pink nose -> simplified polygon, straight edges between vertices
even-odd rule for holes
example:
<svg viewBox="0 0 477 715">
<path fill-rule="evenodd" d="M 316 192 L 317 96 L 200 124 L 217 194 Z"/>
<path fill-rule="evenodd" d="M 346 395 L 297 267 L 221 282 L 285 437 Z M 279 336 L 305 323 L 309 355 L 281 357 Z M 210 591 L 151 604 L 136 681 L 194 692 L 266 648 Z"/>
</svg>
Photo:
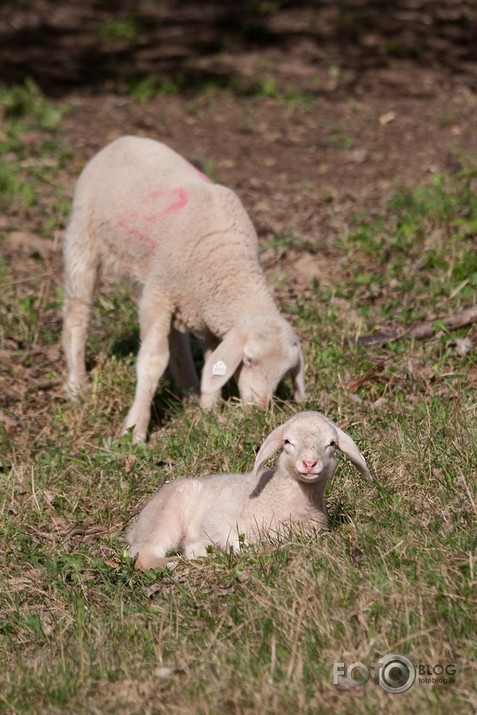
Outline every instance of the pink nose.
<svg viewBox="0 0 477 715">
<path fill-rule="evenodd" d="M 303 460 L 302 462 L 305 468 L 309 471 L 311 471 L 317 464 L 317 460 Z"/>
</svg>

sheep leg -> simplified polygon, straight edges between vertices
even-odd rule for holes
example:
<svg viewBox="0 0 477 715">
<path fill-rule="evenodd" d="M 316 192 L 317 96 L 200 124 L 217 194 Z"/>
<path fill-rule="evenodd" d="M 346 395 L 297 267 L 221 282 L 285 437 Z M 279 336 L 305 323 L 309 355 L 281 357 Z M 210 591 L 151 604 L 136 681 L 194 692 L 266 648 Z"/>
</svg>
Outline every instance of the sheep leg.
<svg viewBox="0 0 477 715">
<path fill-rule="evenodd" d="M 165 566 L 169 560 L 166 554 L 170 551 L 175 550 L 179 547 L 181 535 L 176 519 L 176 529 L 171 522 L 165 524 L 161 524 L 149 537 L 146 542 L 136 545 L 133 544 L 130 548 L 129 553 L 132 558 L 136 557 L 135 567 L 136 569 L 145 571 L 149 569 Z M 168 516 L 161 514 L 160 518 Z"/>
<path fill-rule="evenodd" d="M 137 522 L 133 526 L 126 537 L 130 545 L 129 553 L 132 558 L 136 557 L 135 568 L 141 570 L 146 570 L 166 565 L 168 560 L 166 554 L 170 551 L 179 549 L 183 538 L 183 523 L 180 515 L 186 507 L 188 494 L 175 483 L 171 483 L 164 486 L 153 498 L 143 510 Z"/>
<path fill-rule="evenodd" d="M 151 403 L 160 378 L 166 369 L 169 361 L 169 336 L 171 317 L 172 313 L 168 308 L 166 301 L 161 301 L 161 296 L 154 292 L 154 287 L 146 285 L 139 306 L 139 318 L 141 333 L 141 344 L 136 364 L 136 377 L 137 375 L 135 398 L 123 425 L 121 434 L 125 434 L 129 429 L 133 428 L 133 442 L 145 441 L 151 413 Z"/>
<path fill-rule="evenodd" d="M 204 536 L 195 538 L 196 539 L 190 538 L 188 542 L 183 544 L 183 551 L 186 558 L 191 559 L 199 558 L 208 555 L 208 551 L 207 547 L 214 546 L 225 550 L 230 549 L 235 552 L 240 552 L 240 542 L 238 536 L 232 537 L 233 532 L 228 525 L 224 525 L 223 534 L 217 541 L 213 541 Z"/>
<path fill-rule="evenodd" d="M 85 361 L 85 350 L 95 287 L 97 280 L 99 261 L 92 237 L 82 231 L 80 221 L 77 227 L 74 219 L 68 230 L 65 242 L 64 260 L 65 274 L 65 297 L 63 309 L 63 323 L 62 340 L 67 366 L 66 389 L 71 399 L 75 399 L 78 393 L 87 380 Z"/>
<path fill-rule="evenodd" d="M 137 545 L 133 544 L 130 548 L 129 553 L 132 558 L 136 557 L 135 567 L 136 569 L 145 571 L 149 569 L 165 566 L 170 559 L 166 556 L 167 552 L 175 550 L 179 547 L 181 535 L 179 527 L 176 519 L 176 525 L 170 522 L 157 527 L 144 543 Z M 167 518 L 167 514 L 160 514 L 160 518 Z"/>
<path fill-rule="evenodd" d="M 172 328 L 169 338 L 170 359 L 169 364 L 169 369 L 176 384 L 185 395 L 192 393 L 196 394 L 200 394 L 200 385 L 194 364 L 190 346 L 189 335 Z"/>
<path fill-rule="evenodd" d="M 199 540 L 188 544 L 184 548 L 184 554 L 187 559 L 193 559 L 202 557 L 207 555 L 207 545 L 211 545 L 209 541 L 205 542 L 205 544 L 203 540 Z"/>
<path fill-rule="evenodd" d="M 216 406 L 221 397 L 221 391 L 220 389 L 213 392 L 200 395 L 200 406 L 204 409 L 211 409 Z M 203 347 L 204 353 L 204 365 L 216 348 L 219 342 L 211 333 L 208 333 L 204 339 Z"/>
</svg>

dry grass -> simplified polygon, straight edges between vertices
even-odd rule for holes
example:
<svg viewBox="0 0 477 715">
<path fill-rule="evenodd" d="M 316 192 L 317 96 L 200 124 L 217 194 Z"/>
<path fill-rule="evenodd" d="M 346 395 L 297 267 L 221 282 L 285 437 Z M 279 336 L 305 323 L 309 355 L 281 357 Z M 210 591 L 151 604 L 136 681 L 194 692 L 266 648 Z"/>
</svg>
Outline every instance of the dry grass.
<svg viewBox="0 0 477 715">
<path fill-rule="evenodd" d="M 126 293 L 104 293 L 99 300 L 90 343 L 91 390 L 76 409 L 65 401 L 61 389 L 63 367 L 57 339 L 61 325 L 60 240 L 33 245 L 28 233 L 12 248 L 10 231 L 2 234 L 0 297 L 3 318 L 0 338 L 1 386 L 7 402 L 0 416 L 1 471 L 0 650 L 2 665 L 0 709 L 7 713 L 257 713 L 471 712 L 477 708 L 475 643 L 477 457 L 475 333 L 467 328 L 420 343 L 404 339 L 368 350 L 344 340 L 384 325 L 404 327 L 423 317 L 475 305 L 477 206 L 475 200 L 475 164 L 469 164 L 455 177 L 441 177 L 427 188 L 399 196 L 377 216 L 356 218 L 349 230 L 339 227 L 341 253 L 333 285 L 312 282 L 292 299 L 285 290 L 278 296 L 305 339 L 309 408 L 323 410 L 353 434 L 376 475 L 376 485 L 366 485 L 343 462 L 328 493 L 332 532 L 309 539 L 292 532 L 284 543 L 265 542 L 236 554 L 217 552 L 198 562 L 177 561 L 176 568 L 137 574 L 124 554 L 123 527 L 156 486 L 179 475 L 250 469 L 260 440 L 297 407 L 279 400 L 268 413 L 245 412 L 231 399 L 218 413 L 202 414 L 194 404 L 180 405 L 166 381 L 159 391 L 152 446 L 132 446 L 127 438 L 114 440 L 114 431 L 128 407 L 133 391 L 133 356 L 127 355 L 125 337 L 135 332 L 134 308 Z M 363 687 L 331 682 L 334 662 L 371 664 L 390 652 L 406 654 L 418 666 L 452 665 L 456 670 L 454 683 L 416 684 L 405 694 L 391 695 L 371 680 Z M 15 185 L 10 186 L 8 217 L 36 236 L 57 231 L 67 214 L 64 196 L 20 167 Z M 39 153 L 61 168 L 65 151 L 52 129 L 40 127 L 35 131 L 48 133 L 49 145 Z M 456 350 L 456 339 L 470 338 L 471 351 L 462 356 Z M 40 203 L 26 208 L 22 196 L 37 192 Z M 42 202 L 56 207 L 45 225 Z M 279 240 L 271 250 L 284 254 Z"/>
</svg>

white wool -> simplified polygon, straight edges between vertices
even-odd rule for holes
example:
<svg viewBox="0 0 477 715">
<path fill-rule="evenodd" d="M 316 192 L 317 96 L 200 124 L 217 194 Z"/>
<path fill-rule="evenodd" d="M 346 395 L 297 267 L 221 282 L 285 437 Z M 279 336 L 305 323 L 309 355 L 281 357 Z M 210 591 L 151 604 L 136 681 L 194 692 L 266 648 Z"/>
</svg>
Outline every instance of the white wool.
<svg viewBox="0 0 477 715">
<path fill-rule="evenodd" d="M 200 389 L 202 406 L 211 407 L 219 399 L 221 386 L 235 374 L 244 403 L 265 405 L 282 379 L 289 373 L 292 377 L 295 400 L 304 400 L 304 365 L 298 338 L 291 327 L 279 313 L 268 288 L 258 258 L 258 243 L 254 228 L 238 197 L 230 189 L 213 183 L 173 150 L 154 140 L 127 136 L 115 141 L 98 153 L 86 166 L 77 183 L 70 222 L 65 237 L 65 296 L 63 342 L 68 366 L 67 388 L 74 398 L 86 380 L 84 354 L 92 301 L 99 269 L 136 282 L 142 290 L 139 306 L 141 345 L 137 363 L 137 385 L 135 399 L 122 430 L 133 428 L 135 439 L 145 439 L 150 415 L 150 404 L 159 379 L 169 363 L 174 377 L 184 391 L 200 391 L 185 331 L 192 332 L 203 340 L 206 360 Z"/>
<path fill-rule="evenodd" d="M 273 431 L 264 442 L 257 456 L 253 472 L 246 474 L 225 474 L 176 480 L 162 487 L 144 508 L 127 534 L 131 557 L 137 557 L 136 568 L 145 570 L 163 564 L 168 551 L 179 550 L 189 559 L 205 555 L 209 545 L 237 549 L 242 535 L 248 541 L 257 541 L 262 534 L 276 535 L 293 525 L 298 525 L 303 530 L 324 529 L 328 527 L 324 491 L 336 468 L 337 462 L 333 455 L 336 448 L 344 453 L 366 479 L 372 480 L 364 458 L 353 440 L 335 424 L 318 412 L 301 412 Z M 262 465 L 280 449 L 281 453 L 276 469 L 260 472 Z"/>
</svg>

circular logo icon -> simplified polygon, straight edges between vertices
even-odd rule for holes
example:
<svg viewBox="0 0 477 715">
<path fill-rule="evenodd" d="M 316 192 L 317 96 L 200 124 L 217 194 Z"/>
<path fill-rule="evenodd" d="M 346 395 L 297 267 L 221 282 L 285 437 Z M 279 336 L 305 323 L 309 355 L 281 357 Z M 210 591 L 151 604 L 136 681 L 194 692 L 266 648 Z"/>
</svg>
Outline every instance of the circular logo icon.
<svg viewBox="0 0 477 715">
<path fill-rule="evenodd" d="M 400 654 L 392 653 L 384 656 L 377 662 L 375 671 L 377 683 L 387 692 L 396 694 L 405 692 L 411 688 L 414 683 L 416 676 L 416 668 L 409 658 Z"/>
</svg>

